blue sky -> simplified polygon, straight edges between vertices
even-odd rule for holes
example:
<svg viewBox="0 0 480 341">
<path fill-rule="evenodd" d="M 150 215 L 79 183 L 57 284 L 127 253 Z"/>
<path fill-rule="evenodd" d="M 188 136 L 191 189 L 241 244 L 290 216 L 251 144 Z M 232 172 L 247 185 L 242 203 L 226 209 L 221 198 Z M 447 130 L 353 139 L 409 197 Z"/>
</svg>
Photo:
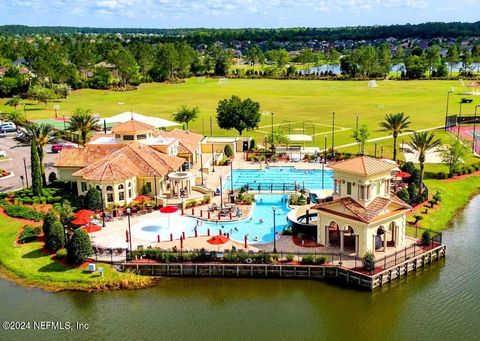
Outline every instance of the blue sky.
<svg viewBox="0 0 480 341">
<path fill-rule="evenodd" d="M 205 0 L 201 1 L 187 0 L 0 0 L 0 24 L 51 25 L 110 27 L 148 27 L 157 28 L 192 27 L 296 27 L 300 26 L 317 27 L 326 27 L 386 24 L 419 23 L 430 21 L 480 21 L 480 0 Z"/>
</svg>

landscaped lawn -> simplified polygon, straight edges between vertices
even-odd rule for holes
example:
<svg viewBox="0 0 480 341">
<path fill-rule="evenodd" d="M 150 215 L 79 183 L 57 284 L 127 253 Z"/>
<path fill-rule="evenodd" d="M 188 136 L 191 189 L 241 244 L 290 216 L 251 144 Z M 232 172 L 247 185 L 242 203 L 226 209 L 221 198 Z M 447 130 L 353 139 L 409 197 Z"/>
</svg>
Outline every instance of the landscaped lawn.
<svg viewBox="0 0 480 341">
<path fill-rule="evenodd" d="M 331 134 L 332 112 L 335 112 L 335 146 L 354 143 L 351 136 L 356 124 L 356 113 L 360 114 L 360 124 L 367 124 L 371 132 L 370 139 L 389 136 L 387 133 L 379 131 L 379 123 L 386 113 L 404 112 L 411 117 L 411 128 L 415 130 L 437 127 L 444 125 L 446 97 L 447 91 L 453 87 L 462 90 L 457 81 L 377 81 L 378 87 L 369 89 L 366 81 L 318 81 L 296 80 L 246 79 L 229 79 L 225 82 L 207 78 L 192 78 L 181 84 L 152 83 L 141 85 L 139 90 L 124 92 L 85 89 L 73 91 L 69 99 L 60 101 L 61 108 L 58 115 L 65 113 L 68 117 L 72 110 L 79 107 L 88 108 L 102 116 L 108 116 L 131 110 L 138 113 L 172 119 L 172 113 L 181 105 L 198 106 L 201 111 L 199 119 L 190 124 L 190 130 L 210 135 L 209 120 L 213 116 L 213 135 L 237 135 L 234 130 L 228 132 L 217 127 L 215 117 L 218 101 L 234 94 L 243 97 L 250 97 L 260 102 L 262 111 L 274 112 L 274 121 L 275 129 L 282 127 L 287 134 L 289 121 L 291 134 L 302 134 L 304 125 L 306 134 L 313 134 L 312 124 L 303 121 L 312 121 L 315 125 L 316 140 L 308 145 L 323 148 L 325 134 L 331 148 Z M 28 119 L 54 118 L 53 102 L 46 105 L 30 101 L 31 105 L 27 105 Z M 264 114 L 258 130 L 244 133 L 255 137 L 260 145 L 271 130 L 271 114 Z M 384 157 L 392 157 L 392 138 L 377 141 L 377 155 L 380 155 L 382 146 Z M 450 100 L 450 114 L 458 113 L 459 95 L 451 95 Z M 445 166 L 427 166 L 425 171 L 448 171 Z M 470 105 L 463 105 L 463 114 L 471 113 L 478 100 Z M 349 146 L 338 150 L 353 153 L 358 152 L 358 146 Z M 366 147 L 367 154 L 373 154 L 375 146 L 374 142 L 367 142 Z M 440 129 L 435 132 L 441 139 L 448 140 L 450 136 Z M 5 100 L 0 100 L 0 112 L 13 109 L 2 105 Z M 409 137 L 399 137 L 398 142 L 409 141 Z M 399 152 L 399 159 L 404 156 Z M 468 163 L 475 162 L 469 158 Z"/>
<path fill-rule="evenodd" d="M 98 272 L 93 274 L 87 271 L 82 267 L 73 268 L 56 261 L 42 251 L 42 242 L 33 242 L 17 246 L 14 245 L 17 234 L 23 224 L 13 219 L 0 215 L 0 262 L 8 273 L 12 274 L 17 278 L 29 285 L 33 285 L 55 290 L 60 289 L 96 289 L 109 288 L 134 287 L 148 282 L 149 278 L 116 272 L 109 264 L 96 264 L 103 267 L 105 271 L 104 277 L 100 277 Z"/>
<path fill-rule="evenodd" d="M 139 113 L 171 119 L 172 113 L 181 105 L 198 106 L 201 111 L 201 117 L 189 126 L 194 131 L 209 135 L 209 116 L 214 115 L 218 101 L 234 94 L 243 97 L 250 97 L 260 102 L 262 111 L 274 112 L 274 124 L 292 122 L 292 133 L 303 133 L 302 121 L 310 120 L 316 124 L 316 133 L 327 133 L 329 144 L 331 143 L 331 113 L 335 111 L 335 122 L 338 130 L 346 129 L 335 133 L 336 145 L 353 142 L 351 129 L 355 128 L 355 114 L 360 113 L 360 123 L 366 123 L 372 131 L 372 138 L 387 135 L 378 131 L 378 122 L 382 120 L 386 113 L 403 112 L 411 116 L 413 129 L 429 128 L 444 125 L 446 92 L 454 86 L 458 87 L 458 81 L 378 81 L 378 88 L 369 88 L 366 81 L 310 81 L 306 80 L 230 79 L 223 84 L 216 79 L 192 78 L 180 84 L 153 83 L 141 85 L 138 91 L 121 92 L 85 89 L 74 91 L 68 99 L 60 102 L 61 108 L 59 112 L 68 114 L 76 107 L 90 108 L 95 113 L 108 116 L 131 110 Z M 53 103 L 49 103 L 46 109 L 43 104 L 30 103 L 34 105 L 27 105 L 29 119 L 54 117 Z M 271 116 L 269 114 L 264 116 L 260 124 L 261 128 L 252 134 L 260 141 L 269 130 Z M 459 96 L 451 96 L 450 108 L 452 113 L 457 113 Z M 235 131 L 226 132 L 217 128 L 214 118 L 214 135 L 236 134 Z M 314 145 L 323 145 L 323 135 L 318 135 Z M 463 108 L 465 113 L 473 110 L 475 103 Z M 314 131 L 306 124 L 306 133 L 310 134 Z M 0 106 L 2 112 L 13 108 Z"/>
<path fill-rule="evenodd" d="M 412 214 L 421 214 L 424 218 L 419 222 L 419 226 L 436 231 L 444 230 L 449 227 L 449 223 L 458 211 L 464 207 L 469 201 L 472 196 L 480 190 L 480 176 L 476 175 L 472 175 L 458 180 L 425 180 L 425 183 L 428 188 L 431 195 L 435 194 L 437 190 L 440 192 L 442 199 L 440 205 L 434 209 L 429 209 L 429 213 L 427 215 L 419 213 L 424 211 L 424 209 L 409 215 L 408 221 L 413 221 Z M 415 234 L 414 228 L 408 228 L 408 234 Z"/>
</svg>

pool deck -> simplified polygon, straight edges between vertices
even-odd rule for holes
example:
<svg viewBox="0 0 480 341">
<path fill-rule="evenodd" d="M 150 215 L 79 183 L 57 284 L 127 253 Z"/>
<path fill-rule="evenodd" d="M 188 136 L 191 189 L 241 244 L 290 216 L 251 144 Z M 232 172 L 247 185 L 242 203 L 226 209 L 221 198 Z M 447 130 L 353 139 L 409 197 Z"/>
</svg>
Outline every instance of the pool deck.
<svg viewBox="0 0 480 341">
<path fill-rule="evenodd" d="M 106 227 L 99 231 L 91 234 L 93 244 L 102 248 L 128 248 L 125 233 L 128 229 L 128 222 L 127 217 L 106 223 Z M 234 245 L 237 250 L 254 251 L 261 251 L 273 252 L 274 241 L 264 244 L 248 244 L 246 249 L 243 242 L 231 240 L 224 244 L 219 246 L 206 243 L 210 237 L 204 235 L 200 235 L 197 237 L 187 237 L 183 242 L 183 250 L 193 250 L 203 248 L 207 250 L 216 251 L 230 250 Z M 338 246 L 329 246 L 307 247 L 296 245 L 293 241 L 292 236 L 283 235 L 279 235 L 276 242 L 276 248 L 278 253 L 307 253 L 338 254 L 339 250 Z M 153 240 L 145 240 L 137 238 L 133 233 L 132 244 L 134 251 L 139 246 L 166 249 L 171 249 L 175 248 L 179 250 L 181 245 L 179 238 L 181 231 L 178 234 L 173 241 L 162 241 L 159 243 Z M 390 255 L 414 244 L 418 240 L 406 235 L 406 242 L 404 246 L 395 248 L 393 247 L 388 247 L 386 252 L 382 251 L 375 252 L 377 258 L 381 258 L 386 255 Z M 162 214 L 157 211 L 148 214 L 139 216 L 135 215 L 131 217 L 131 227 L 147 219 L 151 219 Z M 345 259 L 343 262 L 345 267 L 354 267 L 354 259 Z M 346 257 L 354 255 L 353 251 L 347 249 L 344 254 Z M 217 234 L 217 231 L 212 232 L 212 236 Z"/>
</svg>

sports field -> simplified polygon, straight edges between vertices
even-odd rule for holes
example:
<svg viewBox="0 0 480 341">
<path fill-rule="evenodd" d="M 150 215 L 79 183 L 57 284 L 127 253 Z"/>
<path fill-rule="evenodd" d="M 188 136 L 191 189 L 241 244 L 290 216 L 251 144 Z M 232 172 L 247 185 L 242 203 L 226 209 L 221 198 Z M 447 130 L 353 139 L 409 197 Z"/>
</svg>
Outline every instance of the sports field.
<svg viewBox="0 0 480 341">
<path fill-rule="evenodd" d="M 370 88 L 367 81 L 312 81 L 304 80 L 232 79 L 221 81 L 216 79 L 192 78 L 181 84 L 143 84 L 138 91 L 120 92 L 86 89 L 73 92 L 67 101 L 61 100 L 59 114 L 64 113 L 68 116 L 72 109 L 79 107 L 88 108 L 102 116 L 108 116 L 131 110 L 142 114 L 171 119 L 172 113 L 182 104 L 200 107 L 201 115 L 198 120 L 190 124 L 190 130 L 210 135 L 209 120 L 213 114 L 213 135 L 235 135 L 236 131 L 227 132 L 218 128 L 215 123 L 215 111 L 218 101 L 234 94 L 243 98 L 250 97 L 260 102 L 262 111 L 273 112 L 275 129 L 283 128 L 284 133 L 301 134 L 305 125 L 305 133 L 311 135 L 315 133 L 315 142 L 309 145 L 323 146 L 325 134 L 328 138 L 328 145 L 331 145 L 332 112 L 335 112 L 335 146 L 353 143 L 351 135 L 356 123 L 356 113 L 359 113 L 360 124 L 366 123 L 372 132 L 370 139 L 386 137 L 386 133 L 378 131 L 378 123 L 386 113 L 403 112 L 411 116 L 412 128 L 416 130 L 442 126 L 444 122 L 447 91 L 454 87 L 461 91 L 458 81 L 378 81 L 376 88 Z M 54 117 L 53 102 L 47 105 L 30 102 L 27 106 L 28 119 L 47 118 Z M 271 129 L 271 115 L 266 112 L 257 131 L 243 133 L 247 135 L 252 135 L 260 142 Z M 460 95 L 452 94 L 450 98 L 450 113 L 458 112 Z M 384 155 L 391 155 L 391 139 L 376 141 L 380 152 L 380 144 L 384 144 Z M 462 106 L 464 114 L 472 113 L 477 101 L 471 104 Z M 367 145 L 367 152 L 373 152 L 373 142 Z M 0 111 L 12 110 L 12 108 L 0 106 Z M 351 151 L 355 151 L 357 146 L 346 148 Z"/>
</svg>

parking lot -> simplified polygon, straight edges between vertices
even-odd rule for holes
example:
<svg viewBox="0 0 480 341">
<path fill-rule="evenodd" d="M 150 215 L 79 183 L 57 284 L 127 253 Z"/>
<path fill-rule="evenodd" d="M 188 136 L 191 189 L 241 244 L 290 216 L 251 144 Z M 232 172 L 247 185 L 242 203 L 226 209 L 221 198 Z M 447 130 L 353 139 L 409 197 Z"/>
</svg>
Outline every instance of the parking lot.
<svg viewBox="0 0 480 341">
<path fill-rule="evenodd" d="M 20 176 L 25 176 L 25 167 L 26 164 L 26 171 L 28 179 L 28 184 L 31 185 L 30 168 L 30 147 L 18 147 L 17 143 L 14 139 L 16 133 L 0 135 L 0 150 L 6 151 L 7 157 L 12 158 L 9 160 L 0 161 L 0 168 L 14 173 L 15 176 L 4 179 L 0 179 L 0 192 L 7 192 L 19 189 L 26 185 L 25 180 L 23 186 Z M 51 145 L 47 145 L 45 148 L 45 169 L 47 178 L 49 173 L 56 170 L 53 167 L 54 162 L 58 154 L 50 153 Z M 24 166 L 24 158 L 25 160 L 25 164 Z"/>
</svg>

